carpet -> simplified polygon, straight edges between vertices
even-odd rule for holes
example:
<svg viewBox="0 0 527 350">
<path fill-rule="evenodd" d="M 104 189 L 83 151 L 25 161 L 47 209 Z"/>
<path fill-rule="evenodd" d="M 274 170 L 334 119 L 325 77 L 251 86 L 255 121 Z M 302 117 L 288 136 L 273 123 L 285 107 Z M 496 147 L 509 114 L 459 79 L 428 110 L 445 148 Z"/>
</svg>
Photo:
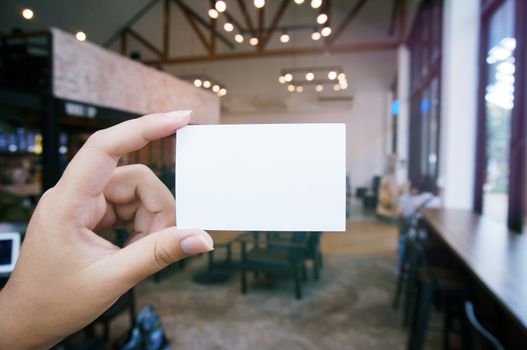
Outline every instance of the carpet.
<svg viewBox="0 0 527 350">
<path fill-rule="evenodd" d="M 239 275 L 234 273 L 229 282 L 219 285 L 199 285 L 192 281 L 192 275 L 204 269 L 206 261 L 205 255 L 191 260 L 184 270 L 173 269 L 157 284 L 150 280 L 143 282 L 136 289 L 138 307 L 152 304 L 159 314 L 173 349 L 190 350 L 215 349 L 245 350 L 276 349 L 403 349 L 407 339 L 401 327 L 400 314 L 390 306 L 396 278 L 393 260 L 335 254 L 325 256 L 325 264 L 320 281 L 314 281 L 310 273 L 304 287 L 304 298 L 299 301 L 294 299 L 292 282 L 288 280 L 268 280 L 262 277 L 257 280 L 250 278 L 248 295 L 240 295 Z M 126 327 L 126 316 L 112 327 L 122 328 Z"/>
</svg>

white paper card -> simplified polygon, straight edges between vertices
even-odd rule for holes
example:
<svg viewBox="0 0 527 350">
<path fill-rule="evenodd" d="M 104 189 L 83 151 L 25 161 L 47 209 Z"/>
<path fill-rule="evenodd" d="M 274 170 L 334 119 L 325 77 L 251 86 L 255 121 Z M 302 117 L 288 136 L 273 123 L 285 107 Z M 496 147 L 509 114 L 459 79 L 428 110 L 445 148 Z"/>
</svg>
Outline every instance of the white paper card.
<svg viewBox="0 0 527 350">
<path fill-rule="evenodd" d="M 210 230 L 289 231 L 345 231 L 345 189 L 346 155 L 345 124 L 275 124 L 249 125 L 213 125 L 187 126 L 177 132 L 176 157 L 176 206 L 177 226 L 181 228 L 198 228 Z"/>
</svg>

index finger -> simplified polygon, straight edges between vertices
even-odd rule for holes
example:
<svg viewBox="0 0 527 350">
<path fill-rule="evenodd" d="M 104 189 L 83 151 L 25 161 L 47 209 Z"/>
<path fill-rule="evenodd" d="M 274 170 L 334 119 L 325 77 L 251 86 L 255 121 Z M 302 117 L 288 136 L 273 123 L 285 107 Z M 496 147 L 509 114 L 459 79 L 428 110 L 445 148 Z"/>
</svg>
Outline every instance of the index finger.
<svg viewBox="0 0 527 350">
<path fill-rule="evenodd" d="M 110 179 L 121 156 L 127 153 L 140 149 L 151 141 L 171 135 L 178 129 L 188 124 L 191 111 L 176 111 L 162 114 L 152 114 L 129 120 L 106 129 L 99 130 L 90 137 L 68 165 L 57 186 L 66 191 L 82 198 L 99 196 Z"/>
</svg>

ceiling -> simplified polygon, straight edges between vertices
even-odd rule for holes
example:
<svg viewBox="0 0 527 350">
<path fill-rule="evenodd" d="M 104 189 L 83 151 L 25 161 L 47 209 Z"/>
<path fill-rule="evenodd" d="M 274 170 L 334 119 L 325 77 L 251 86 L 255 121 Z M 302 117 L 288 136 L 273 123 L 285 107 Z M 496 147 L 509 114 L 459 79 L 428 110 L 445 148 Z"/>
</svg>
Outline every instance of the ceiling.
<svg viewBox="0 0 527 350">
<path fill-rule="evenodd" d="M 341 64 L 361 75 L 360 65 L 364 65 L 364 72 L 372 72 L 371 78 L 388 87 L 395 77 L 395 64 L 385 60 L 395 61 L 394 51 L 386 52 L 353 54 L 352 52 L 335 54 L 326 53 L 297 56 L 286 54 L 265 60 L 233 60 L 174 65 L 161 65 L 169 72 L 176 74 L 192 74 L 207 73 L 225 84 L 238 87 L 238 95 L 250 100 L 261 99 L 263 95 L 276 100 L 287 100 L 288 93 L 276 82 L 280 69 L 290 66 Z M 65 0 L 44 1 L 40 0 L 1 0 L 0 5 L 0 32 L 8 33 L 14 28 L 25 30 L 36 30 L 54 26 L 70 32 L 85 31 L 89 41 L 102 45 L 121 31 L 139 11 L 153 0 L 79 0 L 75 1 Z M 367 0 L 334 43 L 334 45 L 393 42 L 399 40 L 399 33 L 388 34 L 395 0 Z M 203 57 L 209 54 L 180 7 L 172 0 L 170 4 L 169 58 L 186 57 Z M 159 50 L 163 49 L 163 1 L 159 1 L 129 27 Z M 310 38 L 312 28 L 290 31 L 291 41 L 286 44 L 279 42 L 281 31 L 277 31 L 270 37 L 266 50 L 293 52 L 298 49 L 323 47 L 323 41 L 314 42 Z M 290 0 L 277 27 L 314 26 L 318 11 L 311 8 L 307 0 L 301 6 Z M 234 43 L 234 35 L 238 29 L 230 33 L 223 31 L 224 15 L 219 16 L 217 33 L 233 44 L 231 48 L 220 40 L 216 40 L 215 55 L 251 52 L 258 51 L 247 43 L 249 34 L 243 44 Z M 342 23 L 350 12 L 361 0 L 330 0 L 330 21 L 333 31 Z M 128 38 L 126 51 L 139 51 L 144 60 L 159 61 L 160 56 L 134 38 Z M 252 95 L 248 96 L 247 85 L 243 83 L 243 77 L 235 72 L 249 72 L 260 67 L 266 67 L 266 72 L 257 77 L 261 84 L 252 84 Z M 210 0 L 180 0 L 208 23 L 207 11 L 210 7 Z M 273 19 L 282 3 L 282 0 L 266 0 L 263 27 L 271 27 Z M 226 0 L 228 13 L 247 30 L 247 24 L 237 0 Z M 253 24 L 256 28 L 259 20 L 257 11 L 250 0 L 244 0 Z M 24 7 L 32 8 L 36 16 L 30 21 L 24 20 L 20 14 Z M 110 47 L 119 51 L 120 45 L 118 35 Z M 352 88 L 366 82 L 355 79 L 349 83 Z M 206 28 L 198 24 L 205 38 L 210 38 Z M 405 7 L 412 9 L 417 0 L 413 0 Z M 363 80 L 369 80 L 368 74 L 364 74 Z"/>
</svg>

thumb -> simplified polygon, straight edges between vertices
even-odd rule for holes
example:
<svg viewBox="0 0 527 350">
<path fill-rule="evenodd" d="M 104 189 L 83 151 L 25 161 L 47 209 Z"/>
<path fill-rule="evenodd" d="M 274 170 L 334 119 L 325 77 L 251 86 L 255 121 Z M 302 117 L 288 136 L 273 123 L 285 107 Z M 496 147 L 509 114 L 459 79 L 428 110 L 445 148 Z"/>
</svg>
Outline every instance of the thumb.
<svg viewBox="0 0 527 350">
<path fill-rule="evenodd" d="M 110 266 L 115 268 L 114 272 L 121 278 L 134 285 L 143 279 L 157 272 L 171 264 L 185 257 L 196 254 L 207 252 L 213 249 L 213 240 L 207 232 L 197 229 L 178 229 L 175 227 L 170 227 L 150 234 L 134 242 L 117 252 L 111 257 L 112 261 Z"/>
</svg>

